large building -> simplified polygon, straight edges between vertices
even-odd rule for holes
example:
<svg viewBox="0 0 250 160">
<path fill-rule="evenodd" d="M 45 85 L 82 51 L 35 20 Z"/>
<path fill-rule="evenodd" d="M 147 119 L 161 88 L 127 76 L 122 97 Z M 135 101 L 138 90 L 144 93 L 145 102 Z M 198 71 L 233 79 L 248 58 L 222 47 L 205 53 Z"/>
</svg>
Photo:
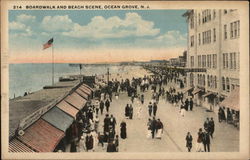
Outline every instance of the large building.
<svg viewBox="0 0 250 160">
<path fill-rule="evenodd" d="M 240 57 L 239 48 L 240 26 L 239 15 L 238 10 L 227 10 L 205 9 L 203 10 L 188 10 L 183 16 L 187 17 L 188 29 L 188 36 L 187 59 L 187 68 L 194 69 L 195 72 L 189 72 L 187 75 L 188 86 L 194 88 L 193 92 L 197 104 L 204 106 L 212 110 L 224 99 L 228 97 L 234 92 L 239 91 L 239 61 Z M 238 98 L 233 100 L 238 101 Z"/>
</svg>

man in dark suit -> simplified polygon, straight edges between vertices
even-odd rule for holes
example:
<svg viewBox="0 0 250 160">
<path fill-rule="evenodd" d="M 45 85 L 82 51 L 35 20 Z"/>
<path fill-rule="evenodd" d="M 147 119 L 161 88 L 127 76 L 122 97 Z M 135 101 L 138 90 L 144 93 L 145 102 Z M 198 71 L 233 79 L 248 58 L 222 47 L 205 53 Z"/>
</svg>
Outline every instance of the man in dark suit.
<svg viewBox="0 0 250 160">
<path fill-rule="evenodd" d="M 190 109 L 192 112 L 193 106 L 193 102 L 192 97 L 189 102 Z"/>
<path fill-rule="evenodd" d="M 189 102 L 187 98 L 185 101 L 185 108 L 187 112 L 188 110 Z"/>
<path fill-rule="evenodd" d="M 153 105 L 153 116 L 156 116 L 157 108 L 157 104 L 155 102 Z"/>
<path fill-rule="evenodd" d="M 109 132 L 110 119 L 108 114 L 106 114 L 106 117 L 104 119 L 104 132 Z"/>
<path fill-rule="evenodd" d="M 214 128 L 215 130 L 215 125 L 212 117 L 209 122 L 209 133 L 211 137 L 212 138 L 213 138 Z"/>
<path fill-rule="evenodd" d="M 210 152 L 210 136 L 208 132 L 209 131 L 205 131 L 203 135 L 203 140 L 202 140 L 204 147 L 204 151 L 206 152 Z"/>
<path fill-rule="evenodd" d="M 151 124 L 152 134 L 152 140 L 154 138 L 156 130 L 157 120 L 156 122 L 155 118 L 154 116 Z"/>
</svg>

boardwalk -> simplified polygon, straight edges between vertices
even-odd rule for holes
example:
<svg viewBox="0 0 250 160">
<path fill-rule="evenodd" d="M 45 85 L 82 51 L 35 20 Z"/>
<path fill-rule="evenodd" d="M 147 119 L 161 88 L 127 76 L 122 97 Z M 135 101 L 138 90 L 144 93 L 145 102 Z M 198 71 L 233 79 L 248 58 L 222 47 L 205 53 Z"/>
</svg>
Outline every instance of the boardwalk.
<svg viewBox="0 0 250 160">
<path fill-rule="evenodd" d="M 147 122 L 148 118 L 148 113 L 147 106 L 149 102 L 151 95 L 151 91 L 147 91 L 145 94 L 145 102 L 143 106 L 141 118 L 142 119 L 138 119 L 136 115 L 138 105 L 135 101 L 133 105 L 134 109 L 134 116 L 132 120 L 126 118 L 127 128 L 127 132 L 128 138 L 124 140 L 120 139 L 120 144 L 119 151 L 122 152 L 187 152 L 185 145 L 185 137 L 187 132 L 190 131 L 193 137 L 193 145 L 192 152 L 195 152 L 196 142 L 197 136 L 197 132 L 199 128 L 203 128 L 203 123 L 207 117 L 213 117 L 215 121 L 215 128 L 214 139 L 211 139 L 211 152 L 234 152 L 239 151 L 239 132 L 236 128 L 231 125 L 224 123 L 218 123 L 217 114 L 213 112 L 206 112 L 205 108 L 199 107 L 194 107 L 194 111 L 190 112 L 186 112 L 185 117 L 181 117 L 179 113 L 179 109 L 175 107 L 161 99 L 158 105 L 158 109 L 157 113 L 156 118 L 160 118 L 164 125 L 164 132 L 163 136 L 161 140 L 157 139 L 146 138 Z M 118 101 L 113 98 L 110 109 L 110 114 L 113 114 L 117 120 L 116 133 L 120 134 L 119 128 L 119 124 L 124 118 L 124 110 L 126 104 L 131 102 L 126 93 L 121 93 Z M 99 146 L 96 150 L 96 152 L 105 152 L 107 149 L 103 149 Z M 102 128 L 104 115 L 100 117 L 101 124 L 100 125 L 100 129 L 102 132 Z"/>
</svg>

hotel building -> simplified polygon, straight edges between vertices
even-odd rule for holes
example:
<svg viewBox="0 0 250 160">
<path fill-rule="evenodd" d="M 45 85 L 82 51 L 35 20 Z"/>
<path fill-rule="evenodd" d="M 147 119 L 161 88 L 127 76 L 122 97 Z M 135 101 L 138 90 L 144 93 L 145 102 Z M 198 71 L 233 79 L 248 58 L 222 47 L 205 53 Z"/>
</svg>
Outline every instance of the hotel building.
<svg viewBox="0 0 250 160">
<path fill-rule="evenodd" d="M 213 107 L 220 105 L 221 100 L 228 101 L 223 107 L 229 108 L 237 111 L 239 108 L 238 103 L 234 105 L 230 104 L 230 100 L 228 98 L 230 97 L 231 101 L 239 101 L 238 97 L 232 97 L 232 95 L 238 95 L 232 92 L 239 92 L 239 66 L 240 54 L 239 49 L 240 27 L 240 23 L 238 10 L 229 9 L 231 10 L 203 9 L 205 10 L 188 10 L 183 16 L 187 17 L 188 29 L 187 66 L 188 69 L 203 69 L 196 72 L 187 72 L 187 86 L 195 88 L 193 90 L 194 99 L 196 104 L 206 107 L 211 110 L 216 109 Z M 229 107 L 225 106 L 229 104 Z"/>
</svg>

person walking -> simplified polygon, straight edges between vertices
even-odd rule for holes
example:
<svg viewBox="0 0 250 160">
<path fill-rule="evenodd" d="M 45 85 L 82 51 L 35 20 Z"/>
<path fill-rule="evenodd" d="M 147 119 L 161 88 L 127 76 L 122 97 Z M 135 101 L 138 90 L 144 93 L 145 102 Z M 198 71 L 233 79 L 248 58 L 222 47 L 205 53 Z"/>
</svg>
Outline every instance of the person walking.
<svg viewBox="0 0 250 160">
<path fill-rule="evenodd" d="M 159 120 L 161 119 L 158 119 L 156 125 L 156 131 L 157 129 L 156 133 L 156 137 L 157 139 L 161 139 L 163 132 L 163 123 Z"/>
<path fill-rule="evenodd" d="M 126 127 L 126 122 L 124 121 L 122 121 L 120 125 L 120 136 L 122 139 L 126 139 L 127 138 Z"/>
<path fill-rule="evenodd" d="M 185 101 L 185 110 L 188 111 L 189 102 L 187 98 Z"/>
<path fill-rule="evenodd" d="M 142 104 L 144 104 L 144 94 L 141 94 L 141 99 L 140 97 L 141 103 Z"/>
<path fill-rule="evenodd" d="M 190 108 L 191 112 L 193 109 L 193 101 L 191 97 L 189 103 Z"/>
<path fill-rule="evenodd" d="M 149 138 L 152 136 L 152 121 L 149 117 L 147 125 L 147 133 L 146 137 Z"/>
<path fill-rule="evenodd" d="M 106 117 L 104 119 L 104 133 L 108 132 L 109 131 L 110 119 L 108 114 L 106 114 Z"/>
<path fill-rule="evenodd" d="M 153 108 L 151 101 L 148 106 L 149 117 L 150 116 L 151 118 L 152 110 L 152 106 Z"/>
<path fill-rule="evenodd" d="M 193 139 L 191 134 L 190 133 L 189 131 L 186 136 L 186 147 L 188 148 L 188 152 L 191 152 L 192 146 L 192 141 Z"/>
<path fill-rule="evenodd" d="M 93 137 L 89 132 L 86 137 L 85 146 L 86 146 L 86 150 L 87 152 L 92 150 L 93 149 L 94 141 Z"/>
<path fill-rule="evenodd" d="M 211 118 L 209 122 L 209 130 L 210 132 L 209 133 L 211 137 L 212 138 L 213 138 L 213 134 L 215 129 L 215 126 L 213 118 Z"/>
<path fill-rule="evenodd" d="M 115 139 L 114 142 L 115 140 L 116 152 L 120 151 L 119 150 L 119 137 L 120 136 L 116 135 Z"/>
<path fill-rule="evenodd" d="M 182 117 L 186 116 L 185 115 L 186 109 L 185 110 L 185 105 L 182 103 L 180 106 L 180 112 Z"/>
<path fill-rule="evenodd" d="M 209 132 L 209 118 L 207 118 L 204 123 L 203 126 L 204 126 L 204 130 L 208 132 Z"/>
<path fill-rule="evenodd" d="M 100 107 L 100 101 L 97 99 L 96 98 L 95 105 L 94 104 L 96 111 L 96 115 L 98 115 Z"/>
<path fill-rule="evenodd" d="M 155 118 L 154 116 L 152 122 L 151 127 L 152 135 L 152 139 L 154 139 L 156 130 L 156 126 L 157 122 L 155 119 Z"/>
<path fill-rule="evenodd" d="M 197 141 L 196 152 L 202 152 L 202 148 L 203 136 L 202 128 L 200 128 L 198 134 Z"/>
<path fill-rule="evenodd" d="M 106 112 L 108 113 L 109 112 L 110 102 L 108 98 L 107 98 L 105 102 Z"/>
<path fill-rule="evenodd" d="M 103 115 L 104 103 L 104 101 L 102 99 L 100 102 L 100 107 L 101 115 Z"/>
<path fill-rule="evenodd" d="M 210 152 L 210 136 L 208 131 L 206 130 L 204 134 L 203 132 L 203 139 L 204 151 L 206 152 Z"/>
<path fill-rule="evenodd" d="M 130 104 L 129 111 L 129 119 L 133 119 L 133 109 L 132 104 Z"/>
<path fill-rule="evenodd" d="M 128 118 L 129 118 L 130 111 L 129 104 L 127 104 L 125 108 L 125 117 Z"/>
<path fill-rule="evenodd" d="M 114 118 L 112 114 L 111 113 L 110 121 L 109 125 L 112 126 L 112 127 L 115 131 L 116 121 L 115 116 Z"/>
<path fill-rule="evenodd" d="M 142 107 L 140 103 L 137 110 L 137 118 L 140 119 L 141 117 Z"/>
<path fill-rule="evenodd" d="M 154 103 L 153 106 L 153 116 L 156 116 L 157 108 L 158 108 L 156 103 Z"/>
</svg>

